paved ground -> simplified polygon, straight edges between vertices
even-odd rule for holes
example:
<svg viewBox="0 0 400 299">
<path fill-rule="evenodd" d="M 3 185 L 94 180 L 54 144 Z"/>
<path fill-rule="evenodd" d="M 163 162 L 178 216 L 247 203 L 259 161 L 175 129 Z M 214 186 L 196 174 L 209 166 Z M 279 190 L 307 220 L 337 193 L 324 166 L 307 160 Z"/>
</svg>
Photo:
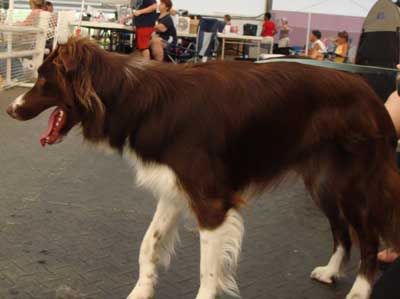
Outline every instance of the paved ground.
<svg viewBox="0 0 400 299">
<path fill-rule="evenodd" d="M 128 166 L 117 156 L 107 156 L 82 144 L 81 138 L 72 132 L 62 144 L 43 149 L 39 146 L 39 136 L 46 129 L 48 113 L 30 122 L 22 123 L 9 119 L 4 111 L 8 103 L 24 90 L 15 89 L 0 93 L 0 299 L 51 298 L 122 299 L 130 292 L 137 276 L 137 256 L 141 239 L 151 218 L 156 203 L 150 194 L 134 187 L 132 173 Z M 326 220 L 314 206 L 300 182 L 293 179 L 244 210 L 247 229 L 242 258 L 238 275 L 243 298 L 294 299 L 343 299 L 354 278 L 357 258 L 353 258 L 349 274 L 335 286 L 324 286 L 307 278 L 315 265 L 323 264 L 328 260 L 331 249 L 330 233 Z M 186 229 L 182 229 L 182 243 L 177 252 L 177 256 L 168 272 L 162 272 L 156 298 L 194 299 L 198 283 L 198 267 L 199 255 L 198 236 L 191 221 L 185 221 Z"/>
</svg>

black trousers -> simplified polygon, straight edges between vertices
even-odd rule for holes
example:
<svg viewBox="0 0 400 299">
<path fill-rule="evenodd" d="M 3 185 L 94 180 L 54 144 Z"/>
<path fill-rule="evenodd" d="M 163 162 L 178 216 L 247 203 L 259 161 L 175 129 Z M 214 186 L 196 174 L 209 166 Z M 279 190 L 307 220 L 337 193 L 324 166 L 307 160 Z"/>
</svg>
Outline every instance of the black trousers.
<svg viewBox="0 0 400 299">
<path fill-rule="evenodd" d="M 381 277 L 377 282 L 374 287 L 372 294 L 371 299 L 400 299 L 400 257 L 385 271 Z"/>
</svg>

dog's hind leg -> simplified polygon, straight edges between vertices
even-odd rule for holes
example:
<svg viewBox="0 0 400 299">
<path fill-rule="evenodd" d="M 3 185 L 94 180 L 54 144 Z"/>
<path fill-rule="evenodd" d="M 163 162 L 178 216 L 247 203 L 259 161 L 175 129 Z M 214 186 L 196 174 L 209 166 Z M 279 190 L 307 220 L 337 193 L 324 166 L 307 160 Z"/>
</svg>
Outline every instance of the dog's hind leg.
<svg viewBox="0 0 400 299">
<path fill-rule="evenodd" d="M 321 208 L 328 219 L 330 224 L 333 240 L 333 253 L 327 265 L 320 267 L 316 267 L 311 274 L 311 278 L 315 279 L 321 282 L 329 284 L 333 283 L 335 279 L 339 278 L 341 270 L 345 262 L 349 259 L 352 243 L 348 225 L 341 214 L 337 203 L 337 199 L 333 190 L 331 190 L 321 195 L 318 200 Z"/>
<path fill-rule="evenodd" d="M 377 257 L 380 241 L 378 232 L 374 227 L 372 220 L 363 206 L 367 197 L 364 193 L 365 191 L 354 191 L 346 193 L 347 198 L 350 199 L 347 204 L 343 209 L 346 217 L 349 221 L 352 228 L 355 232 L 359 242 L 361 261 L 359 271 L 355 282 L 349 294 L 347 295 L 346 299 L 368 299 L 371 293 L 372 287 L 377 269 Z"/>
<path fill-rule="evenodd" d="M 330 218 L 328 215 L 331 227 L 334 243 L 333 253 L 327 265 L 323 266 L 317 267 L 313 270 L 311 274 L 311 278 L 315 279 L 323 283 L 331 284 L 336 279 L 340 277 L 342 267 L 349 258 L 351 247 L 351 238 L 349 232 L 348 226 L 344 220 L 339 217 L 334 216 Z"/>
<path fill-rule="evenodd" d="M 240 214 L 235 208 L 231 208 L 227 213 L 223 223 L 214 229 L 210 228 L 202 228 L 200 222 L 201 261 L 200 266 L 200 278 L 201 276 L 200 287 L 196 299 L 215 299 L 220 293 L 226 293 L 238 297 L 239 291 L 235 278 L 235 274 L 241 247 L 244 231 L 243 220 Z"/>
<path fill-rule="evenodd" d="M 339 278 L 344 264 L 349 259 L 352 243 L 348 225 L 343 216 L 338 205 L 339 199 L 339 195 L 337 192 L 337 179 L 335 165 L 329 164 L 327 165 L 320 162 L 315 163 L 316 159 L 308 162 L 308 167 L 304 174 L 304 179 L 306 187 L 310 192 L 313 199 L 325 214 L 329 221 L 333 239 L 333 253 L 327 265 L 318 267 L 313 270 L 311 274 L 311 278 L 327 284 L 333 283 L 335 279 Z"/>
<path fill-rule="evenodd" d="M 174 252 L 174 245 L 178 238 L 178 222 L 184 212 L 187 208 L 187 203 L 185 199 L 180 197 L 163 197 L 159 200 L 154 217 L 145 235 L 140 248 L 139 264 L 140 268 L 139 273 L 139 278 L 135 287 L 128 297 L 128 299 L 150 299 L 154 297 L 154 289 L 157 282 L 157 265 L 160 264 L 166 267 L 169 265 L 171 257 Z"/>
</svg>

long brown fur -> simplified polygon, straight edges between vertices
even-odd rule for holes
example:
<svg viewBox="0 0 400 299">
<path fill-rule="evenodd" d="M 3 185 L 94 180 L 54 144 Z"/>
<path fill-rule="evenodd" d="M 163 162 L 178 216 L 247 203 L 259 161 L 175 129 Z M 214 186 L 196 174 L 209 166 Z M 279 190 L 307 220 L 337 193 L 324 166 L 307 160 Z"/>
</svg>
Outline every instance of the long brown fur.
<svg viewBox="0 0 400 299">
<path fill-rule="evenodd" d="M 351 246 L 350 229 L 355 231 L 360 244 L 362 263 L 360 272 L 369 278 L 373 277 L 376 267 L 376 254 L 381 239 L 400 250 L 400 177 L 396 166 L 395 149 L 397 138 L 389 115 L 378 97 L 361 78 L 341 72 L 287 62 L 256 65 L 242 62 L 216 62 L 183 66 L 134 61 L 130 57 L 106 53 L 87 40 L 71 39 L 67 45 L 62 45 L 47 59 L 39 70 L 40 78 L 34 88 L 25 96 L 26 102 L 17 112 L 20 118 L 29 119 L 51 106 L 60 106 L 68 112 L 68 122 L 64 129 L 65 134 L 76 124 L 82 124 L 84 138 L 93 142 L 105 142 L 120 152 L 124 152 L 126 144 L 146 163 L 157 163 L 169 166 L 177 176 L 179 185 L 189 196 L 191 206 L 201 227 L 214 229 L 223 223 L 227 210 L 240 206 L 241 200 L 238 195 L 250 187 L 260 192 L 273 185 L 289 171 L 294 171 L 303 179 L 308 190 L 330 220 L 335 246 L 342 245 L 349 254 Z"/>
</svg>

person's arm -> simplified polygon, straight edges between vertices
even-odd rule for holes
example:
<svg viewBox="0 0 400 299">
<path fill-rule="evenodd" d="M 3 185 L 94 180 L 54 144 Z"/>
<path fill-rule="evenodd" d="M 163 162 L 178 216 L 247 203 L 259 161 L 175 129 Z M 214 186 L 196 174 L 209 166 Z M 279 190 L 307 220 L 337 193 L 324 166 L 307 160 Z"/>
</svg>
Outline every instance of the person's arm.
<svg viewBox="0 0 400 299">
<path fill-rule="evenodd" d="M 153 12 L 157 10 L 157 3 L 155 3 L 145 8 L 138 10 L 137 9 L 134 13 L 134 17 L 135 15 L 136 17 L 144 14 L 148 14 Z"/>
<path fill-rule="evenodd" d="M 386 100 L 385 106 L 391 118 L 397 133 L 397 136 L 400 136 L 400 97 L 397 92 L 398 91 L 394 91 L 390 96 L 387 101 Z"/>
<path fill-rule="evenodd" d="M 30 14 L 28 15 L 24 21 L 22 21 L 16 22 L 17 25 L 24 26 L 32 26 L 34 23 L 35 19 L 37 19 L 39 14 L 32 10 Z"/>
<path fill-rule="evenodd" d="M 165 32 L 170 28 L 174 27 L 174 24 L 171 16 L 167 16 L 159 20 L 159 22 L 154 28 L 156 32 Z"/>
<path fill-rule="evenodd" d="M 276 26 L 274 22 L 273 25 L 274 26 L 273 29 L 273 35 L 276 35 L 278 32 L 276 28 Z"/>
<path fill-rule="evenodd" d="M 265 21 L 262 26 L 261 36 L 264 36 L 265 28 Z"/>
<path fill-rule="evenodd" d="M 160 23 L 156 25 L 155 24 L 154 28 L 156 32 L 163 32 L 167 31 L 167 28 L 164 24 Z"/>
<path fill-rule="evenodd" d="M 320 45 L 317 43 L 315 43 L 313 47 L 310 49 L 309 50 L 308 56 L 312 58 L 313 59 L 317 59 L 319 54 L 319 50 L 321 49 Z"/>
<path fill-rule="evenodd" d="M 394 125 L 397 133 L 397 136 L 400 136 L 400 96 L 396 89 L 390 96 L 385 103 L 385 107 L 386 107 Z M 400 71 L 400 65 L 397 65 L 397 67 Z"/>
<path fill-rule="evenodd" d="M 289 33 L 290 33 L 291 29 L 290 28 L 286 23 L 283 27 L 284 32 Z"/>
<path fill-rule="evenodd" d="M 349 50 L 349 46 L 350 45 L 346 44 L 345 45 L 343 48 L 343 54 L 341 54 L 345 57 L 349 56 L 348 55 Z"/>
</svg>

